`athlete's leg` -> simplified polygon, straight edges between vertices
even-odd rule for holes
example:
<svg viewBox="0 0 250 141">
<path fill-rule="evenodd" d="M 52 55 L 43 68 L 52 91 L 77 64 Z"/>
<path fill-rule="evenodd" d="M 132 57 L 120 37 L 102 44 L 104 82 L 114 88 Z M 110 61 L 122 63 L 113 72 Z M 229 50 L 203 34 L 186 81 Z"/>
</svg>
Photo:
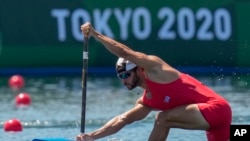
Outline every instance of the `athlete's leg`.
<svg viewBox="0 0 250 141">
<path fill-rule="evenodd" d="M 149 141 L 165 141 L 167 137 L 170 130 L 170 127 L 164 127 L 156 125 L 159 124 L 155 122 L 154 124 L 155 124 L 150 136 L 148 140 Z"/>
<path fill-rule="evenodd" d="M 210 127 L 208 122 L 205 119 L 201 113 L 197 104 L 188 104 L 190 105 L 186 105 L 175 108 L 167 111 L 159 112 L 156 116 L 156 117 L 153 129 L 149 138 L 149 141 L 165 141 L 168 135 L 169 131 L 170 128 L 174 128 L 193 129 L 206 130 Z"/>
<path fill-rule="evenodd" d="M 208 141 L 229 141 L 230 134 L 229 136 L 228 132 L 230 132 L 230 125 L 225 125 L 223 126 L 222 126 L 212 130 L 210 130 L 206 132 Z"/>
<path fill-rule="evenodd" d="M 207 104 L 199 104 L 199 108 L 202 112 L 203 114 L 206 118 L 210 125 L 209 131 L 208 129 L 207 131 L 207 137 L 208 141 L 228 141 L 230 137 L 230 126 L 232 119 L 232 112 L 230 106 L 226 102 L 220 101 L 215 101 L 209 104 L 211 105 L 207 106 Z"/>
</svg>

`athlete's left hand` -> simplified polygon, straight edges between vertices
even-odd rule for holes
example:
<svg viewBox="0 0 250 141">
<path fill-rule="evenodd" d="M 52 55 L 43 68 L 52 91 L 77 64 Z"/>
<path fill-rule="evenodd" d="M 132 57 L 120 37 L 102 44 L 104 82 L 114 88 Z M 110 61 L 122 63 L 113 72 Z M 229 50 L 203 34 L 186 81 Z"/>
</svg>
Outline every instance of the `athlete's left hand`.
<svg viewBox="0 0 250 141">
<path fill-rule="evenodd" d="M 77 141 L 94 141 L 94 138 L 87 134 L 79 134 L 81 135 L 77 135 L 76 140 Z"/>
</svg>

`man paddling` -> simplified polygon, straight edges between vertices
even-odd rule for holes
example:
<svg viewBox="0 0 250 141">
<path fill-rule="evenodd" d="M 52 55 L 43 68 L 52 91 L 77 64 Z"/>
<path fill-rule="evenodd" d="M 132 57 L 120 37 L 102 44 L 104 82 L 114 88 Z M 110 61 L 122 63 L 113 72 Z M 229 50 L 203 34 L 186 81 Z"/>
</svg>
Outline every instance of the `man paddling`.
<svg viewBox="0 0 250 141">
<path fill-rule="evenodd" d="M 230 126 L 232 118 L 232 114 L 230 106 L 226 100 L 214 91 L 190 75 L 180 72 L 158 57 L 154 55 L 149 55 L 139 52 L 133 50 L 127 46 L 97 32 L 88 21 L 81 26 L 81 30 L 84 35 L 88 35 L 93 37 L 104 45 L 104 47 L 119 58 L 116 64 L 117 75 L 125 86 L 130 90 L 136 87 L 140 87 L 144 89 L 142 96 L 137 101 L 135 106 L 122 114 L 115 117 L 100 128 L 95 131 L 89 133 L 81 134 L 76 137 L 78 141 L 92 141 L 115 133 L 121 129 L 126 125 L 144 118 L 153 110 L 157 110 L 159 111 L 155 117 L 154 126 L 148 140 L 151 141 L 166 141 L 170 128 L 178 128 L 194 130 L 206 130 L 207 141 L 228 141 L 229 139 Z"/>
</svg>

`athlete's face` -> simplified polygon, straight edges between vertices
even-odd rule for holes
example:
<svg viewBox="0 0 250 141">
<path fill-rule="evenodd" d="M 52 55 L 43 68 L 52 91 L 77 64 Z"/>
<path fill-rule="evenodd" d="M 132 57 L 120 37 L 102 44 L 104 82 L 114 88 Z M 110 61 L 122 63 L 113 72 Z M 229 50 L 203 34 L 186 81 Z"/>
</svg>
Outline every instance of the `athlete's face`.
<svg viewBox="0 0 250 141">
<path fill-rule="evenodd" d="M 132 69 L 134 70 L 123 72 L 116 75 L 120 78 L 121 82 L 122 80 L 123 85 L 127 87 L 128 90 L 131 90 L 138 86 L 139 79 L 136 73 L 136 69 Z"/>
</svg>

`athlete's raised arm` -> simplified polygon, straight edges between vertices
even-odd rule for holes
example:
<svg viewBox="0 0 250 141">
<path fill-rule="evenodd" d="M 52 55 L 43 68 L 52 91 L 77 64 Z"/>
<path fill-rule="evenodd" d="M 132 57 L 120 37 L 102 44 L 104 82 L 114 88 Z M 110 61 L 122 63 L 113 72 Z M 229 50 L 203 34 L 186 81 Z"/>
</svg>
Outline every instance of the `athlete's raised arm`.
<svg viewBox="0 0 250 141">
<path fill-rule="evenodd" d="M 151 69 L 155 66 L 160 65 L 165 62 L 160 59 L 159 57 L 150 55 L 147 55 L 141 52 L 138 52 L 133 50 L 127 46 L 119 42 L 115 41 L 115 40 L 100 33 L 95 30 L 92 25 L 88 22 L 81 26 L 81 29 L 83 34 L 87 34 L 93 37 L 97 40 L 101 42 L 110 52 L 119 57 L 125 58 L 126 59 L 136 64 L 141 66 L 145 69 Z"/>
</svg>

